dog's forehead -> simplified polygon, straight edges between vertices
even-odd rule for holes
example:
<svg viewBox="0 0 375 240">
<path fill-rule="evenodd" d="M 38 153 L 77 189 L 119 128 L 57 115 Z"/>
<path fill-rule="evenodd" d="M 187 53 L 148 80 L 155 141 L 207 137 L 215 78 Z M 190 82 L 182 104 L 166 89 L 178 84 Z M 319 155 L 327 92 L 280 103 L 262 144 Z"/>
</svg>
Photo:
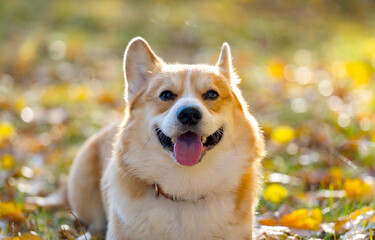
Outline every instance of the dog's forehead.
<svg viewBox="0 0 375 240">
<path fill-rule="evenodd" d="M 207 85 L 210 85 L 217 81 L 221 78 L 219 71 L 216 66 L 206 65 L 184 65 L 167 65 L 163 67 L 162 71 L 158 74 L 158 78 L 171 87 L 178 87 L 178 88 L 182 85 L 186 86 L 191 85 L 195 86 L 199 88 L 203 88 Z"/>
</svg>

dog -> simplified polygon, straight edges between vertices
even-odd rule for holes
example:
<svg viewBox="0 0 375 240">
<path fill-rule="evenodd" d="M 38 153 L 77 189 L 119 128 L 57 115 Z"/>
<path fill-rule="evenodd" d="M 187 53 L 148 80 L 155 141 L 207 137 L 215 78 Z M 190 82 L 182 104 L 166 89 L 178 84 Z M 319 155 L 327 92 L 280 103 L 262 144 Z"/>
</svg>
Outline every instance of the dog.
<svg viewBox="0 0 375 240">
<path fill-rule="evenodd" d="M 87 140 L 79 152 L 70 170 L 68 188 L 68 201 L 74 213 L 94 231 L 106 231 L 106 239 L 111 240 L 169 239 L 190 240 L 216 239 L 237 240 L 253 239 L 253 226 L 254 216 L 262 181 L 261 159 L 264 155 L 264 142 L 262 133 L 255 118 L 251 115 L 238 87 L 240 80 L 232 65 L 232 59 L 229 44 L 223 43 L 217 65 L 208 65 L 168 64 L 158 57 L 143 38 L 137 37 L 128 44 L 124 55 L 125 95 L 126 106 L 123 120 L 119 123 L 108 126 Z"/>
</svg>

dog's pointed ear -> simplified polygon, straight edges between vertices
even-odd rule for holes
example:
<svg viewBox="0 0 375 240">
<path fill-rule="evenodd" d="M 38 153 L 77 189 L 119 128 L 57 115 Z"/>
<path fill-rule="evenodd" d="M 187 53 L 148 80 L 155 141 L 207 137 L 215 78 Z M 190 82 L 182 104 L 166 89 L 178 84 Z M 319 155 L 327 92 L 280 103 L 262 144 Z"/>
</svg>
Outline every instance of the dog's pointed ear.
<svg viewBox="0 0 375 240">
<path fill-rule="evenodd" d="M 140 91 L 151 75 L 151 74 L 160 69 L 162 64 L 162 60 L 154 54 L 151 48 L 148 44 L 144 39 L 140 37 L 136 37 L 130 41 L 125 51 L 123 69 L 124 67 L 125 87 L 125 100 L 130 103 L 134 98 Z"/>
<path fill-rule="evenodd" d="M 233 67 L 232 66 L 232 58 L 230 48 L 228 43 L 224 42 L 222 46 L 220 55 L 218 61 L 216 65 L 221 73 L 230 80 L 232 76 Z"/>
</svg>

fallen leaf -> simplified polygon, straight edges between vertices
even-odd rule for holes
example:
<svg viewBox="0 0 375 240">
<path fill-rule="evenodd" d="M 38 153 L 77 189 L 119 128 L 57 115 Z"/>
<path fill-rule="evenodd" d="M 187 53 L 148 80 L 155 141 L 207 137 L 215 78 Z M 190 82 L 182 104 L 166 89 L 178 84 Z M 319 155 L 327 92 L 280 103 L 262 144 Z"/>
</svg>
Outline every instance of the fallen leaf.
<svg viewBox="0 0 375 240">
<path fill-rule="evenodd" d="M 367 212 L 374 211 L 369 207 L 363 207 L 363 208 L 356 210 L 348 215 L 340 218 L 336 220 L 335 225 L 335 230 L 338 232 L 342 232 L 344 224 L 345 224 L 350 221 L 354 220 L 358 217 L 367 213 Z M 374 217 L 375 219 L 375 216 Z"/>
<path fill-rule="evenodd" d="M 371 67 L 364 63 L 360 62 L 351 62 L 346 65 L 346 69 L 349 76 L 353 79 L 355 84 L 358 85 L 360 85 L 368 83 L 370 79 L 372 74 Z"/>
<path fill-rule="evenodd" d="M 265 218 L 258 221 L 258 222 L 263 225 L 270 226 L 277 226 L 277 220 L 268 218 Z"/>
<path fill-rule="evenodd" d="M 25 218 L 21 210 L 21 209 L 22 208 L 13 202 L 0 202 L 0 218 L 7 218 L 15 222 L 20 222 L 24 221 Z"/>
<path fill-rule="evenodd" d="M 287 197 L 288 193 L 287 189 L 284 187 L 278 184 L 271 184 L 265 189 L 263 195 L 265 199 L 265 200 L 270 201 L 274 203 L 278 203 L 282 200 Z"/>
<path fill-rule="evenodd" d="M 15 131 L 13 125 L 7 122 L 0 122 L 0 144 L 1 146 L 2 142 L 8 139 L 13 135 Z"/>
<path fill-rule="evenodd" d="M 294 228 L 301 229 L 314 230 L 318 230 L 323 218 L 322 215 L 321 210 L 317 208 L 314 209 L 310 211 L 307 209 L 300 209 L 293 212 L 287 215 L 285 215 L 281 218 L 280 223 L 281 225 Z"/>
<path fill-rule="evenodd" d="M 5 154 L 1 159 L 1 165 L 3 169 L 8 170 L 10 169 L 15 165 L 15 161 L 12 155 L 8 154 Z"/>
<path fill-rule="evenodd" d="M 352 179 L 345 179 L 344 184 L 344 189 L 346 193 L 349 198 L 354 198 L 362 196 L 366 194 L 371 193 L 371 190 L 369 185 L 360 179 L 356 178 Z"/>
<path fill-rule="evenodd" d="M 83 101 L 87 99 L 90 94 L 88 86 L 82 85 L 71 85 L 70 87 L 69 85 L 68 91 L 69 97 L 75 101 Z"/>
<path fill-rule="evenodd" d="M 40 240 L 40 237 L 37 235 L 38 234 L 32 231 L 29 231 L 31 232 L 21 234 L 20 240 Z"/>
<path fill-rule="evenodd" d="M 283 65 L 280 61 L 271 61 L 268 65 L 268 70 L 271 76 L 275 77 L 276 78 L 281 78 L 283 75 L 284 66 Z"/>
<path fill-rule="evenodd" d="M 286 143 L 294 139 L 295 137 L 295 133 L 294 129 L 288 126 L 276 126 L 272 131 L 271 135 L 271 139 L 279 143 Z"/>
</svg>

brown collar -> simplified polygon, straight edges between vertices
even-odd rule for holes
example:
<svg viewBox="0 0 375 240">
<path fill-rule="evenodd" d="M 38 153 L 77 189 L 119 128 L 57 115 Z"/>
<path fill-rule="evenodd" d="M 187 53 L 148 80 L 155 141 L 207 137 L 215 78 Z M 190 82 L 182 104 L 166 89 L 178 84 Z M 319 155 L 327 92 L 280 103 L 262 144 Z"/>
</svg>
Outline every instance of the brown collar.
<svg viewBox="0 0 375 240">
<path fill-rule="evenodd" d="M 172 196 L 164 192 L 163 191 L 159 185 L 155 183 L 153 184 L 152 185 L 153 189 L 154 187 L 155 193 L 155 198 L 158 199 L 160 195 L 160 193 L 163 197 L 172 201 L 190 201 L 188 200 L 181 199 L 175 196 Z M 205 196 L 201 196 L 198 200 L 203 199 L 205 199 Z"/>
</svg>

